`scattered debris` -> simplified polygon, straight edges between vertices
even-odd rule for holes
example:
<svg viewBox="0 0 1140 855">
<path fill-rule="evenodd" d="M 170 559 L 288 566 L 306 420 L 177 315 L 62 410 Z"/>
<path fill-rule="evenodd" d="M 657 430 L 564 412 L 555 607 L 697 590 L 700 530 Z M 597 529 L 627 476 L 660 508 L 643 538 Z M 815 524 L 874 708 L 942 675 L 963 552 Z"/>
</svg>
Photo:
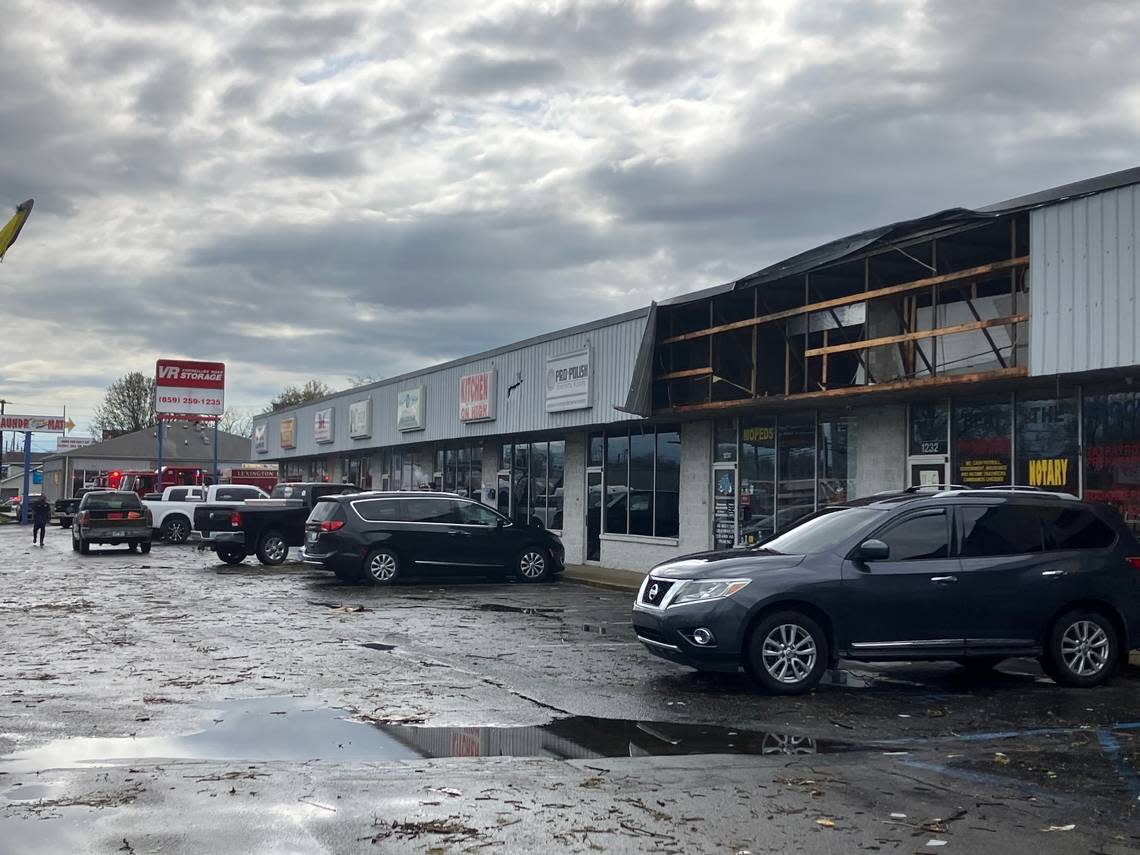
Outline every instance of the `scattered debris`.
<svg viewBox="0 0 1140 855">
<path fill-rule="evenodd" d="M 298 798 L 298 802 L 313 806 L 331 812 L 336 812 L 336 808 L 302 798 Z"/>
<path fill-rule="evenodd" d="M 465 825 L 459 816 L 451 816 L 445 819 L 437 819 L 422 821 L 394 821 L 388 822 L 381 820 L 374 821 L 374 826 L 382 829 L 372 836 L 360 839 L 375 844 L 393 838 L 400 840 L 415 839 L 425 835 L 439 835 L 447 837 L 449 842 L 461 842 L 465 840 L 478 837 L 481 833 L 476 829 Z"/>
<path fill-rule="evenodd" d="M 833 819 L 825 818 L 818 818 L 815 822 L 816 825 L 825 828 L 834 828 L 836 824 Z"/>
<path fill-rule="evenodd" d="M 1072 831 L 1076 828 L 1076 824 L 1061 825 L 1063 826 L 1052 825 L 1041 830 L 1045 832 L 1068 832 Z"/>
<path fill-rule="evenodd" d="M 396 645 L 371 642 L 363 643 L 361 646 L 366 648 L 383 652 L 394 650 Z"/>
<path fill-rule="evenodd" d="M 1010 759 L 1005 753 L 1001 752 L 996 752 L 994 756 L 994 761 L 1000 765 L 1005 766 L 1010 763 Z"/>
</svg>

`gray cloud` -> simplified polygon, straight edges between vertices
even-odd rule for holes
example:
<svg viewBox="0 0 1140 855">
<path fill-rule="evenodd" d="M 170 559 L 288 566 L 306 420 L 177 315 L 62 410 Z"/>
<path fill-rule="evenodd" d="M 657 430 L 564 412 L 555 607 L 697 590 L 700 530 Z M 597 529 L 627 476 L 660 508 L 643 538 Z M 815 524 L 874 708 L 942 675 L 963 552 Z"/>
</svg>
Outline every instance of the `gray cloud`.
<svg viewBox="0 0 1140 855">
<path fill-rule="evenodd" d="M 253 7 L 240 3 L 14 0 L 0 35 L 0 204 L 36 198 L 34 215 L 1 269 L 9 351 L 29 355 L 0 369 L 5 395 L 49 400 L 55 388 L 75 412 L 90 411 L 106 383 L 127 369 L 147 370 L 159 354 L 221 358 L 233 364 L 231 402 L 258 407 L 283 385 L 320 373 L 335 383 L 352 374 L 389 375 L 738 277 L 807 247 L 865 227 L 954 205 L 975 205 L 1134 164 L 1140 144 L 1140 58 L 1132 43 L 1140 18 L 1134 3 L 1041 1 L 1029 15 L 1016 4 L 905 0 L 716 4 L 566 1 L 549 8 L 521 2 L 485 7 L 446 0 L 388 10 L 352 0 Z"/>
<path fill-rule="evenodd" d="M 442 70 L 440 77 L 440 88 L 446 92 L 467 95 L 483 94 L 543 86 L 562 80 L 565 70 L 561 63 L 554 59 L 498 59 L 474 53 L 464 53 L 453 58 Z"/>
</svg>

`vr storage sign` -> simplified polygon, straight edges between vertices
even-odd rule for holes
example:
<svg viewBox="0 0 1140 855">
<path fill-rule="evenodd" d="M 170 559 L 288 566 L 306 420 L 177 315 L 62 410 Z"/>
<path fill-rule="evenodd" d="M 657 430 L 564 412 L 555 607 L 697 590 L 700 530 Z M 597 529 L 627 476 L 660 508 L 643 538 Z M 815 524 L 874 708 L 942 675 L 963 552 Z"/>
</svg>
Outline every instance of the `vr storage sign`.
<svg viewBox="0 0 1140 855">
<path fill-rule="evenodd" d="M 545 392 L 545 411 L 549 413 L 590 408 L 591 404 L 591 349 L 587 347 L 579 350 L 546 358 Z"/>
<path fill-rule="evenodd" d="M 158 414 L 181 415 L 222 416 L 224 409 L 225 363 L 162 359 L 156 362 L 156 410 Z"/>
<path fill-rule="evenodd" d="M 459 406 L 459 417 L 461 422 L 478 422 L 495 420 L 496 414 L 496 370 L 484 371 L 462 376 L 459 382 L 460 401 Z"/>
</svg>

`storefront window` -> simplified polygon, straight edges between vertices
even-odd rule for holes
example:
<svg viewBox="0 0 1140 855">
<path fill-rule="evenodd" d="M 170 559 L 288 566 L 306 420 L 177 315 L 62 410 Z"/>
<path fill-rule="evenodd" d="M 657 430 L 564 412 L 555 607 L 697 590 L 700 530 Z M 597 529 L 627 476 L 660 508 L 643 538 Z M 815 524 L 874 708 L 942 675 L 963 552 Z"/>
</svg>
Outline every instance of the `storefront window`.
<svg viewBox="0 0 1140 855">
<path fill-rule="evenodd" d="M 1016 435 L 1017 475 L 1014 483 L 1026 486 L 1037 486 L 1077 493 L 1079 489 L 1079 446 L 1077 398 L 1067 397 L 1018 400 L 1016 411 Z"/>
<path fill-rule="evenodd" d="M 819 427 L 819 458 L 817 500 L 820 507 L 830 504 L 843 503 L 858 496 L 856 479 L 857 431 L 857 418 L 851 414 L 832 418 L 821 417 Z"/>
<path fill-rule="evenodd" d="M 1007 485 L 1011 484 L 1011 404 L 1008 398 L 986 402 L 955 402 L 953 416 L 954 438 L 954 483 L 972 487 L 981 487 Z"/>
<path fill-rule="evenodd" d="M 1124 392 L 1107 394 L 1086 394 L 1083 402 L 1086 457 L 1084 495 L 1086 500 L 1111 504 L 1117 508 L 1133 531 L 1140 534 L 1140 393 Z"/>
<path fill-rule="evenodd" d="M 606 494 L 605 509 L 605 531 L 609 533 L 623 534 L 628 533 L 627 504 L 628 483 L 629 441 L 628 435 L 620 435 L 606 437 L 605 490 Z"/>
<path fill-rule="evenodd" d="M 653 491 L 655 447 L 655 436 L 653 432 L 646 434 L 632 434 L 630 438 L 629 499 L 628 506 L 630 534 L 653 536 Z"/>
<path fill-rule="evenodd" d="M 909 454 L 914 455 L 922 455 L 931 454 L 944 455 L 948 454 L 949 419 L 948 405 L 946 401 L 913 404 L 910 406 L 909 427 Z"/>
<path fill-rule="evenodd" d="M 609 533 L 664 537 L 677 537 L 679 513 L 679 497 L 680 439 L 678 428 L 658 428 L 655 432 L 644 432 L 639 428 L 627 434 L 606 436 L 605 500 L 604 529 Z"/>
<path fill-rule="evenodd" d="M 658 430 L 656 437 L 656 468 L 654 510 L 654 534 L 658 537 L 679 537 L 679 505 L 681 440 L 679 430 L 674 428 L 669 430 Z"/>
<path fill-rule="evenodd" d="M 283 468 L 284 478 L 285 482 L 298 482 L 303 481 L 308 477 L 305 463 L 300 461 L 286 461 Z"/>
<path fill-rule="evenodd" d="M 455 492 L 457 484 L 457 449 L 445 449 L 444 454 L 443 467 L 442 471 L 443 481 L 442 490 L 446 492 Z"/>
<path fill-rule="evenodd" d="M 732 462 L 737 460 L 737 446 L 736 419 L 718 419 L 715 424 L 715 461 L 720 462 Z"/>
<path fill-rule="evenodd" d="M 309 469 L 309 479 L 312 481 L 324 481 L 328 479 L 328 461 L 324 458 L 310 460 Z"/>
<path fill-rule="evenodd" d="M 588 466 L 595 467 L 601 467 L 604 463 L 604 436 L 601 434 L 591 434 L 589 437 L 588 462 Z"/>
<path fill-rule="evenodd" d="M 742 542 L 751 543 L 770 535 L 774 532 L 776 450 L 776 432 L 775 419 L 761 419 L 742 422 L 740 450 L 740 498 L 740 537 Z"/>
<path fill-rule="evenodd" d="M 561 530 L 563 526 L 565 453 L 565 441 L 550 441 L 548 457 L 547 503 L 549 523 L 548 527 L 555 530 Z"/>
<path fill-rule="evenodd" d="M 472 498 L 481 499 L 481 490 L 483 481 L 482 466 L 482 449 L 480 445 L 475 445 L 468 450 L 469 467 L 468 482 L 468 490 L 467 495 Z"/>
<path fill-rule="evenodd" d="M 782 530 L 801 517 L 815 510 L 815 445 L 815 420 L 813 416 L 780 417 L 778 428 L 778 482 L 776 531 Z"/>
</svg>

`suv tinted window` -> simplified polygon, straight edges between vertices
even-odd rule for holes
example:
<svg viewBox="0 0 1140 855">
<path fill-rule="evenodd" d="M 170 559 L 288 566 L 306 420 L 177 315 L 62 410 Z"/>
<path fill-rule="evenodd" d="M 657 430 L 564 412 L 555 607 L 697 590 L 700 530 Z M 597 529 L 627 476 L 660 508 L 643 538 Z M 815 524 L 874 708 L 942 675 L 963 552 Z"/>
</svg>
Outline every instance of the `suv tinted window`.
<svg viewBox="0 0 1140 855">
<path fill-rule="evenodd" d="M 1000 556 L 1037 553 L 1043 551 L 1042 512 L 1049 509 L 1007 503 L 985 507 L 977 506 L 959 507 L 959 513 L 962 524 L 962 540 L 960 554 L 965 557 Z"/>
<path fill-rule="evenodd" d="M 393 522 L 404 521 L 403 511 L 399 499 L 374 499 L 353 502 L 353 509 L 364 519 L 370 522 Z M 337 507 L 339 502 L 327 501 L 317 503 L 317 509 L 327 506 Z M 316 508 L 310 518 L 315 520 L 317 512 Z"/>
<path fill-rule="evenodd" d="M 472 525 L 495 526 L 501 519 L 496 513 L 481 504 L 473 502 L 451 502 L 452 508 L 448 521 L 459 524 Z"/>
<path fill-rule="evenodd" d="M 896 561 L 947 558 L 949 554 L 949 516 L 944 508 L 925 512 L 917 516 L 909 517 L 891 526 L 876 536 L 880 540 L 886 543 L 890 549 L 889 560 Z"/>
<path fill-rule="evenodd" d="M 306 499 L 308 492 L 308 487 L 294 484 L 280 484 L 275 486 L 271 494 L 271 498 L 296 499 Z"/>
<path fill-rule="evenodd" d="M 451 503 L 445 499 L 406 499 L 402 500 L 406 516 L 405 519 L 410 522 L 435 523 L 445 523 L 450 522 Z"/>
<path fill-rule="evenodd" d="M 1093 549 L 1109 547 L 1116 540 L 1116 534 L 1109 526 L 1088 509 L 1077 506 L 1058 507 L 1054 512 L 1052 508 L 1046 512 L 1045 527 L 1046 548 L 1052 550 Z"/>
</svg>

